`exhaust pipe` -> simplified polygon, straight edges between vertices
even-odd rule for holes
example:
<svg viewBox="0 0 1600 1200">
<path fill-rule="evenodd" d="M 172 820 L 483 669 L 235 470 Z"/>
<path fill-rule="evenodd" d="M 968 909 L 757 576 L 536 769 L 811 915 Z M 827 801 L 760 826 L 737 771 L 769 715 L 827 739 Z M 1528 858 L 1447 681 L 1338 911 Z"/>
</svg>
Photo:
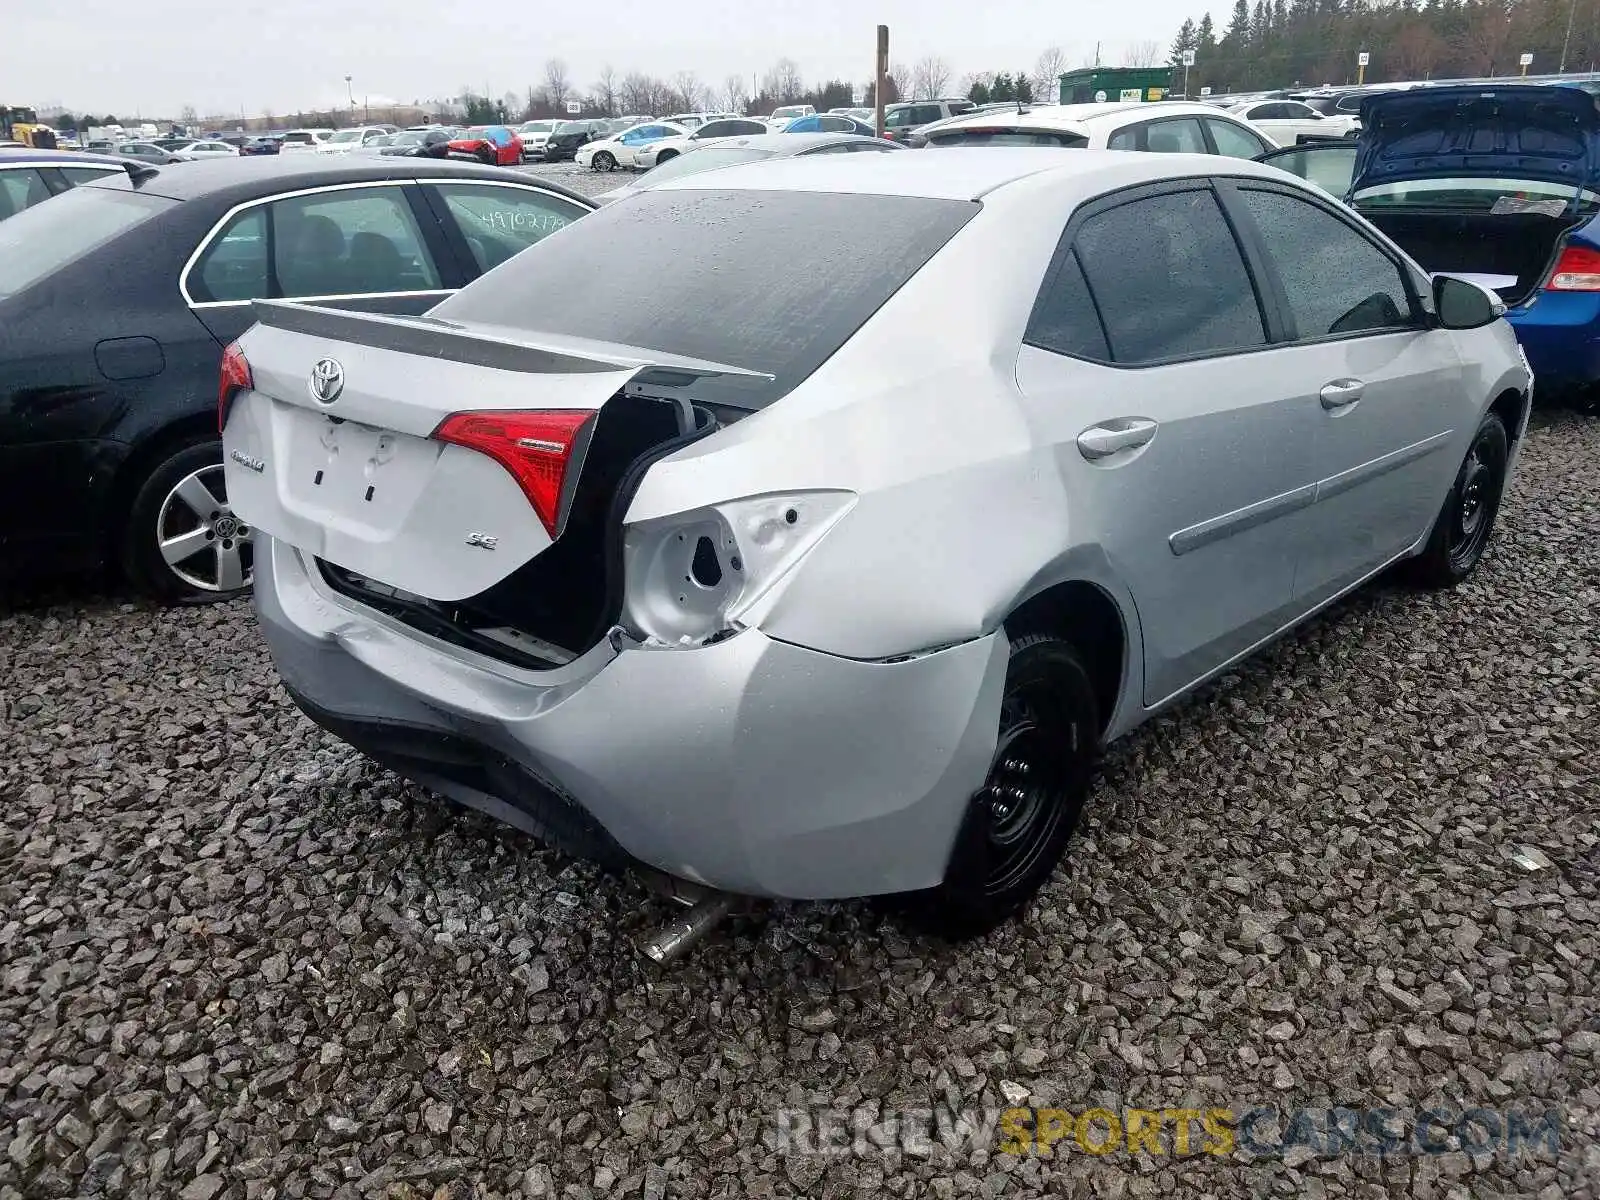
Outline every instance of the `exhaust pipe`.
<svg viewBox="0 0 1600 1200">
<path fill-rule="evenodd" d="M 684 956 L 730 914 L 739 898 L 732 893 L 710 892 L 695 903 L 681 916 L 668 923 L 662 930 L 643 944 L 642 950 L 646 957 L 660 966 L 666 966 Z"/>
</svg>

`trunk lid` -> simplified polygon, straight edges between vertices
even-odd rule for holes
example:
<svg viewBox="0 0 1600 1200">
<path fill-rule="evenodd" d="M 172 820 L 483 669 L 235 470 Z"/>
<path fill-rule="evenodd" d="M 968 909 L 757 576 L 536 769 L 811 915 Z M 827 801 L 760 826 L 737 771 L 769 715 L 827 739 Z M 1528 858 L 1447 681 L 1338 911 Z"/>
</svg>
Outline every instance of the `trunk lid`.
<svg viewBox="0 0 1600 1200">
<path fill-rule="evenodd" d="M 1534 181 L 1591 189 L 1600 183 L 1600 114 L 1592 97 L 1580 89 L 1558 86 L 1508 85 L 1422 87 L 1368 97 L 1361 103 L 1360 118 L 1362 127 L 1351 184 L 1351 194 L 1380 185 L 1428 178 L 1499 178 Z"/>
<path fill-rule="evenodd" d="M 256 302 L 257 323 L 239 342 L 252 382 L 225 406 L 224 457 L 230 506 L 243 523 L 366 578 L 435 600 L 456 601 L 482 593 L 549 548 L 560 534 L 559 518 L 552 534 L 510 467 L 488 453 L 438 437 L 445 419 L 465 412 L 504 422 L 510 414 L 533 413 L 559 432 L 522 438 L 514 444 L 563 461 L 565 472 L 552 477 L 564 503 L 571 498 L 600 409 L 630 385 L 671 387 L 701 377 L 754 372 L 639 348 L 422 317 L 400 318 L 276 302 Z"/>
</svg>

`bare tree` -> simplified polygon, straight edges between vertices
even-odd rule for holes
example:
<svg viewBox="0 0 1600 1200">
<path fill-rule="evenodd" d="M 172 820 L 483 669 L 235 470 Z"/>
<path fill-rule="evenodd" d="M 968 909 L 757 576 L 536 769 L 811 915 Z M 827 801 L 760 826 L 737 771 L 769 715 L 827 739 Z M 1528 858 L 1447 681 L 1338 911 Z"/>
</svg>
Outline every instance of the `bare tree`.
<svg viewBox="0 0 1600 1200">
<path fill-rule="evenodd" d="M 508 91 L 501 99 L 500 103 L 504 110 L 506 121 L 516 120 L 521 109 L 522 103 L 517 93 Z"/>
<path fill-rule="evenodd" d="M 628 114 L 644 114 L 652 112 L 652 107 L 654 100 L 654 81 L 637 71 L 627 73 L 622 81 L 619 91 L 619 103 Z"/>
<path fill-rule="evenodd" d="M 698 110 L 705 90 L 700 83 L 694 71 L 681 71 L 676 74 L 673 85 L 676 95 L 676 102 L 684 112 L 692 112 Z"/>
<path fill-rule="evenodd" d="M 721 100 L 729 112 L 743 113 L 748 103 L 748 91 L 743 74 L 731 74 L 725 78 Z"/>
<path fill-rule="evenodd" d="M 764 76 L 762 82 L 762 92 L 777 105 L 789 104 L 799 100 L 804 94 L 804 83 L 798 66 L 791 58 L 781 58 Z"/>
<path fill-rule="evenodd" d="M 573 90 L 565 61 L 554 57 L 545 63 L 545 76 L 544 91 L 547 102 L 558 112 L 564 110 L 566 102 Z"/>
<path fill-rule="evenodd" d="M 610 64 L 605 64 L 592 90 L 595 103 L 606 116 L 616 116 L 617 90 L 615 72 Z"/>
<path fill-rule="evenodd" d="M 946 90 L 949 84 L 952 72 L 947 60 L 936 56 L 926 56 L 917 62 L 912 72 L 912 99 L 932 99 L 940 97 Z"/>
<path fill-rule="evenodd" d="M 1130 67 L 1151 67 L 1161 62 L 1163 54 L 1161 45 L 1157 41 L 1146 39 L 1129 44 L 1124 56 L 1123 65 Z"/>
<path fill-rule="evenodd" d="M 1035 98 L 1055 98 L 1059 89 L 1059 77 L 1066 69 L 1066 56 L 1060 46 L 1050 46 L 1039 54 L 1032 78 Z"/>
<path fill-rule="evenodd" d="M 199 115 L 194 105 L 184 105 L 181 110 L 179 119 L 179 123 L 187 127 L 193 126 L 199 124 Z"/>
</svg>

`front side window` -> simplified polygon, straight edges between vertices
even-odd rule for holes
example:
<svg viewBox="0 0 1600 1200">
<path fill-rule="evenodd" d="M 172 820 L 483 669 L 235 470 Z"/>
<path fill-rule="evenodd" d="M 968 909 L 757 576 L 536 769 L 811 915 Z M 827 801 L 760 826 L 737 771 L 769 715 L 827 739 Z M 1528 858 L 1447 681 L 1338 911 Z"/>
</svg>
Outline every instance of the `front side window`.
<svg viewBox="0 0 1600 1200">
<path fill-rule="evenodd" d="M 1150 122 L 1145 132 L 1146 151 L 1158 153 L 1208 153 L 1198 119 L 1193 118 Z"/>
<path fill-rule="evenodd" d="M 915 109 L 907 107 L 893 110 L 886 114 L 884 122 L 886 128 L 901 128 L 915 123 L 914 115 Z"/>
<path fill-rule="evenodd" d="M 1244 159 L 1252 159 L 1273 149 L 1257 135 L 1232 122 L 1207 118 L 1205 122 L 1219 155 Z"/>
<path fill-rule="evenodd" d="M 1266 344 L 1264 319 L 1239 247 L 1212 193 L 1206 189 L 1163 194 L 1129 202 L 1093 215 L 1083 222 L 1073 242 L 1089 288 L 1103 320 L 1113 361 L 1134 364 L 1244 350 Z"/>
<path fill-rule="evenodd" d="M 533 189 L 464 183 L 434 185 L 464 236 L 480 272 L 489 270 L 583 215 L 587 210 L 563 199 Z"/>
<path fill-rule="evenodd" d="M 1259 230 L 1267 252 L 1282 281 L 1299 338 L 1313 338 L 1409 327 L 1412 323 L 1412 302 L 1399 266 L 1366 237 L 1316 204 L 1279 192 L 1242 188 L 1239 194 Z"/>
</svg>

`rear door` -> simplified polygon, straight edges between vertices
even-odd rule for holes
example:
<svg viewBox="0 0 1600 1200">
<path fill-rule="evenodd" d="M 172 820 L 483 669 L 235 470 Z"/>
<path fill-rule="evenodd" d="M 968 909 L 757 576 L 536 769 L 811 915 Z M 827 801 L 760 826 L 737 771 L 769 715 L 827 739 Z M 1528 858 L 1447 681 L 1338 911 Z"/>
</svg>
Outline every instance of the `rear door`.
<svg viewBox="0 0 1600 1200">
<path fill-rule="evenodd" d="M 414 184 L 335 185 L 254 201 L 231 210 L 202 241 L 182 279 L 183 296 L 207 327 L 224 343 L 235 340 L 254 320 L 250 302 L 260 299 L 289 299 L 326 306 L 393 314 L 420 314 L 461 285 L 466 276 L 449 250 L 438 223 Z"/>
<path fill-rule="evenodd" d="M 1317 489 L 1296 577 L 1296 593 L 1305 608 L 1319 603 L 1389 563 L 1426 533 L 1445 496 L 1455 469 L 1457 435 L 1477 418 L 1477 402 L 1464 387 L 1463 368 L 1449 332 L 1429 327 L 1417 295 L 1414 273 L 1334 203 L 1315 199 L 1298 188 L 1240 179 L 1222 193 L 1237 224 L 1249 233 L 1267 264 L 1264 271 L 1285 308 L 1287 346 L 1280 352 L 1294 360 L 1297 385 L 1289 399 L 1314 421 L 1313 463 Z"/>
<path fill-rule="evenodd" d="M 1276 631 L 1292 617 L 1294 570 L 1303 530 L 1296 517 L 1312 500 L 1314 416 L 1299 400 L 1305 386 L 1291 362 L 1270 344 L 1277 333 L 1277 315 L 1252 272 L 1212 187 L 1201 179 L 1107 197 L 1072 218 L 1037 302 L 1018 364 L 1018 379 L 1033 419 L 1055 443 L 1070 510 L 1134 597 L 1143 634 L 1146 704 L 1163 701 Z"/>
</svg>

